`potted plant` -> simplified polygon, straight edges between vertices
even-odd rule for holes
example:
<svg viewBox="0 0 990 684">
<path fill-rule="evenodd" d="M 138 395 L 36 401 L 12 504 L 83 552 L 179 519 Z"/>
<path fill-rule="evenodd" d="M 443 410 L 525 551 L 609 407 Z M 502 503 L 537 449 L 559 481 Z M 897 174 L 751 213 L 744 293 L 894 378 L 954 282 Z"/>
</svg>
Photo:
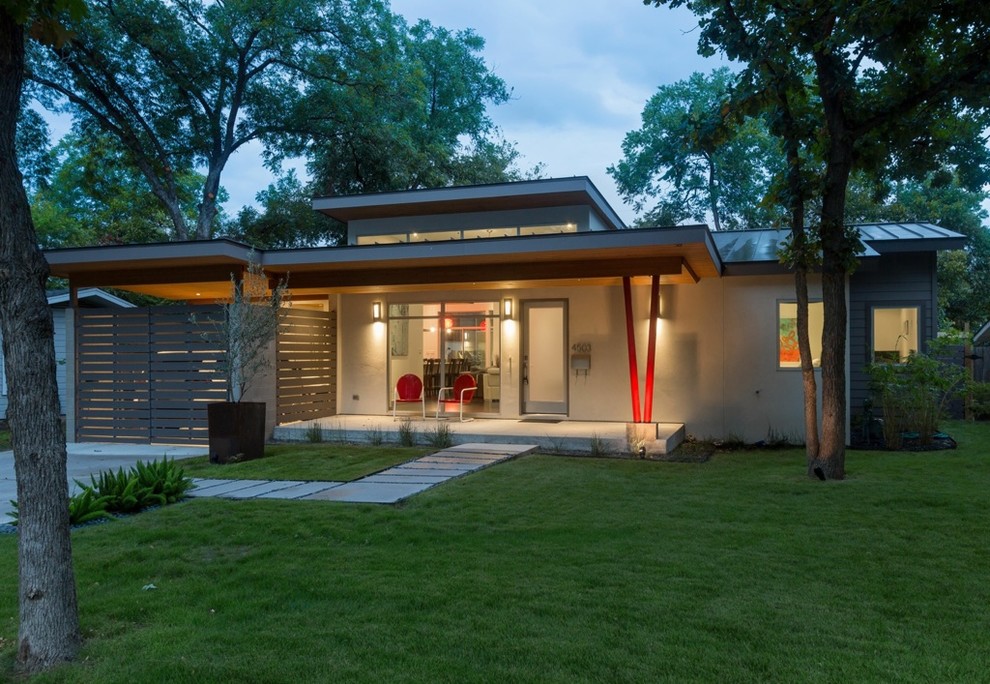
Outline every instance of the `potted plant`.
<svg viewBox="0 0 990 684">
<path fill-rule="evenodd" d="M 261 458 L 264 452 L 266 402 L 243 401 L 245 393 L 255 379 L 272 365 L 271 342 L 275 337 L 282 314 L 282 307 L 287 298 L 287 282 L 279 281 L 269 292 L 269 283 L 260 265 L 252 255 L 242 278 L 231 277 L 231 299 L 220 307 L 222 316 L 215 321 L 214 329 L 203 334 L 212 342 L 220 342 L 224 355 L 217 368 L 226 380 L 227 401 L 208 404 L 209 459 L 213 464 Z"/>
</svg>

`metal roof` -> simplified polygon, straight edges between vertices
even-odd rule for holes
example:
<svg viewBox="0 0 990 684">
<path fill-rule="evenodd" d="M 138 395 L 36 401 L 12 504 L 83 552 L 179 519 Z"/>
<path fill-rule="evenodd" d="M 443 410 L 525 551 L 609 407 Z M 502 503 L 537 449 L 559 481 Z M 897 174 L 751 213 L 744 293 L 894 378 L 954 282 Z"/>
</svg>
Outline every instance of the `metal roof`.
<svg viewBox="0 0 990 684">
<path fill-rule="evenodd" d="M 859 230 L 865 251 L 860 257 L 865 258 L 875 257 L 882 253 L 912 251 L 928 251 L 963 248 L 966 236 L 930 223 L 874 223 L 853 225 Z M 760 230 L 722 231 L 711 233 L 723 261 L 726 265 L 762 263 L 775 263 L 779 261 L 778 251 L 790 234 L 789 229 L 766 229 Z"/>
</svg>

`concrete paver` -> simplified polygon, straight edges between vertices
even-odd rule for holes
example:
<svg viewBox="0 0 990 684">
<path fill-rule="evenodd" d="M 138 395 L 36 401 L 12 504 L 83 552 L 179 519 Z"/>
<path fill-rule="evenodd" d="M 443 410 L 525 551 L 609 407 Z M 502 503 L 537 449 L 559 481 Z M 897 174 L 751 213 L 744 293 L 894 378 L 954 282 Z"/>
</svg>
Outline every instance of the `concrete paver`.
<svg viewBox="0 0 990 684">
<path fill-rule="evenodd" d="M 224 498 L 244 499 L 261 497 L 281 490 L 301 482 L 281 481 L 266 481 L 253 486 L 218 495 Z"/>
<path fill-rule="evenodd" d="M 239 490 L 246 489 L 270 482 L 266 480 L 225 480 L 222 484 L 218 484 L 204 488 L 197 487 L 191 490 L 189 494 L 194 497 L 220 497 L 228 495 Z"/>
<path fill-rule="evenodd" d="M 369 476 L 360 480 L 363 483 L 411 484 L 409 483 L 438 484 L 452 479 L 448 477 L 424 476 L 418 474 L 410 475 L 390 475 L 382 473 L 377 475 Z"/>
<path fill-rule="evenodd" d="M 434 486 L 434 484 L 424 483 L 399 484 L 381 483 L 366 483 L 359 480 L 312 495 L 303 498 L 307 500 L 317 500 L 336 501 L 356 503 L 395 503 Z"/>
<path fill-rule="evenodd" d="M 300 499 L 310 495 L 343 485 L 345 482 L 337 482 L 329 481 L 321 482 L 317 481 L 315 482 L 299 482 L 288 487 L 268 492 L 269 493 L 261 494 L 256 498 L 279 499 Z"/>
</svg>

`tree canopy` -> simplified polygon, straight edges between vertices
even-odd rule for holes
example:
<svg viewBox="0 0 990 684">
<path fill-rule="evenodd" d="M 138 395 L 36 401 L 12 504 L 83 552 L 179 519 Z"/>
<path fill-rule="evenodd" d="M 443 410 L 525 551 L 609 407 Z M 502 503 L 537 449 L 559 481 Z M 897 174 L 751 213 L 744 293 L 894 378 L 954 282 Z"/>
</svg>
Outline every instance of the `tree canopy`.
<svg viewBox="0 0 990 684">
<path fill-rule="evenodd" d="M 623 159 L 608 169 L 624 201 L 641 214 L 639 223 L 654 225 L 675 225 L 686 220 L 705 222 L 710 219 L 715 230 L 768 227 L 782 223 L 786 214 L 778 205 L 764 202 L 774 177 L 782 172 L 783 154 L 779 142 L 771 135 L 763 116 L 743 117 L 732 125 L 724 110 L 736 80 L 729 68 L 720 68 L 707 75 L 695 72 L 689 79 L 661 87 L 647 103 L 642 114 L 642 128 L 628 133 L 622 143 Z"/>
<path fill-rule="evenodd" d="M 253 140 L 262 144 L 267 162 L 276 170 L 287 157 L 302 156 L 308 160 L 315 182 L 307 189 L 320 195 L 506 178 L 517 153 L 497 135 L 485 107 L 506 101 L 508 90 L 478 56 L 484 41 L 471 31 L 452 33 L 423 22 L 410 28 L 380 0 L 242 0 L 223 2 L 148 0 L 93 0 L 89 16 L 70 23 L 74 37 L 62 45 L 32 48 L 29 75 L 40 86 L 39 97 L 51 110 L 71 112 L 80 131 L 100 130 L 118 140 L 124 162 L 140 174 L 169 217 L 171 239 L 207 238 L 219 232 L 217 218 L 222 172 L 233 155 Z M 193 203 L 195 217 L 188 216 L 188 172 L 191 168 L 202 175 Z"/>
</svg>

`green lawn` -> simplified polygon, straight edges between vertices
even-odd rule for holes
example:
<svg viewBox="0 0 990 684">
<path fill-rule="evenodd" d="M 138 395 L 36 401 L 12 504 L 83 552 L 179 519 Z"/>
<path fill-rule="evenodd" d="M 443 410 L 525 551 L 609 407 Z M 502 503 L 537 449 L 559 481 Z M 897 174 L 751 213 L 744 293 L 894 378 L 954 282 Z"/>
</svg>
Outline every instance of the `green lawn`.
<svg viewBox="0 0 990 684">
<path fill-rule="evenodd" d="M 224 465 L 209 464 L 207 456 L 178 460 L 187 476 L 201 478 L 291 480 L 320 481 L 350 481 L 411 460 L 436 450 L 427 448 L 380 447 L 347 445 L 324 443 L 289 444 L 266 445 L 264 457 L 260 459 Z"/>
<path fill-rule="evenodd" d="M 465 682 L 954 682 L 987 681 L 990 658 L 990 572 L 987 561 L 990 477 L 990 425 L 949 425 L 962 448 L 940 453 L 849 453 L 847 481 L 822 483 L 804 478 L 801 451 L 720 453 L 704 465 L 530 455 L 439 486 L 399 506 L 267 501 L 194 500 L 72 533 L 86 645 L 79 662 L 41 678 L 37 682 Z M 0 535 L 0 672 L 10 672 L 16 628 L 16 538 Z"/>
</svg>

